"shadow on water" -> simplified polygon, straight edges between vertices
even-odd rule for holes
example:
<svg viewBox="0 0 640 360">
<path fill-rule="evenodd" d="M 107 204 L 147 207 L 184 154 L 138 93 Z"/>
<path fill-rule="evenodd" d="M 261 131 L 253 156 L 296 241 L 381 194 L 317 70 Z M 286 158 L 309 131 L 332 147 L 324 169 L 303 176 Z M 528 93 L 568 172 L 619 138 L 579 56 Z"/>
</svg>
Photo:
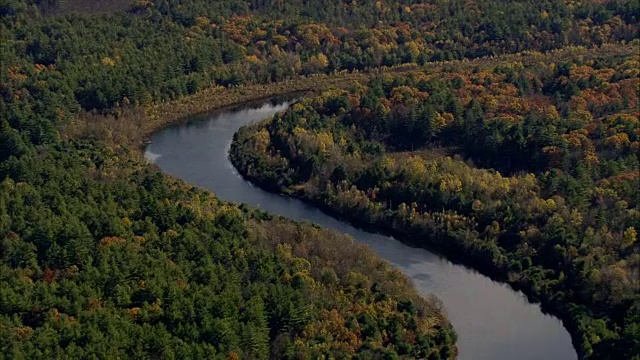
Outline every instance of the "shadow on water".
<svg viewBox="0 0 640 360">
<path fill-rule="evenodd" d="M 433 252 L 404 245 L 392 237 L 367 232 L 330 216 L 311 205 L 295 199 L 264 191 L 244 180 L 233 167 L 228 159 L 228 152 L 233 136 L 241 126 L 271 117 L 277 112 L 285 110 L 295 97 L 265 100 L 193 117 L 181 124 L 164 129 L 153 136 L 145 154 L 147 158 L 166 172 L 197 186 L 211 190 L 221 199 L 252 205 L 274 214 L 300 221 L 309 221 L 348 234 L 357 241 L 366 244 L 382 257 L 400 269 L 412 279 L 418 291 L 425 295 L 433 294 L 441 300 L 458 336 L 459 359 L 469 360 L 520 359 L 572 360 L 577 358 L 569 334 L 557 318 L 543 314 L 539 305 L 528 303 L 524 295 L 503 284 L 493 281 L 475 271 L 453 263 Z"/>
</svg>

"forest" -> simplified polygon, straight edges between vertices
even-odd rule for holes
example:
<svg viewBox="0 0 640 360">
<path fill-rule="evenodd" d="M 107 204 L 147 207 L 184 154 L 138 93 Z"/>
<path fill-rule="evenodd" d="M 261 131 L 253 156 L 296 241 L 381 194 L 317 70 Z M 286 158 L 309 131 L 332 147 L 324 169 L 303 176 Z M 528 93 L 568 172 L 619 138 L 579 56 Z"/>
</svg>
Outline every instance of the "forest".
<svg viewBox="0 0 640 360">
<path fill-rule="evenodd" d="M 3 162 L 2 169 L 11 173 L 0 185 L 0 230 L 4 236 L 0 244 L 0 357 L 10 359 L 93 358 L 208 358 L 235 359 L 292 358 L 328 356 L 366 359 L 401 355 L 446 359 L 455 354 L 454 335 L 436 301 L 419 298 L 403 276 L 363 248 L 334 233 L 280 219 L 244 207 L 221 202 L 211 194 L 167 178 L 140 162 L 120 160 L 128 154 L 79 141 L 42 150 L 27 160 Z M 337 253 L 325 249 L 340 248 L 345 252 Z"/>
<path fill-rule="evenodd" d="M 579 345 L 586 356 L 597 358 L 631 358 L 638 355 L 640 310 L 640 247 L 636 229 L 640 228 L 640 130 L 638 105 L 640 79 L 637 44 L 627 48 L 559 51 L 550 56 L 528 55 L 525 63 L 513 60 L 476 62 L 428 68 L 410 76 L 383 75 L 349 90 L 330 90 L 317 97 L 301 100 L 283 114 L 238 132 L 232 146 L 232 161 L 248 177 L 268 189 L 301 197 L 359 224 L 375 226 L 401 236 L 414 245 L 435 245 L 455 258 L 514 285 L 562 316 L 581 334 Z"/>
<path fill-rule="evenodd" d="M 283 116 L 240 134 L 234 147 L 233 160 L 246 175 L 272 189 L 311 199 L 337 212 L 353 211 L 359 220 L 435 244 L 529 293 L 571 322 L 581 358 L 639 354 L 640 308 L 638 301 L 638 57 L 640 4 L 635 0 L 582 1 L 451 0 L 447 1 L 295 1 L 0 0 L 0 355 L 9 358 L 319 358 L 454 358 L 456 335 L 436 299 L 419 297 L 406 278 L 374 255 L 337 234 L 223 201 L 162 174 L 142 160 L 138 146 L 157 127 L 198 111 L 281 90 L 292 82 L 315 84 L 317 91 L 346 80 L 351 89 L 332 91 L 297 104 Z M 515 62 L 493 60 L 522 52 Z M 213 90 L 218 102 L 199 96 Z M 385 70 L 391 74 L 357 83 Z M 538 60 L 547 52 L 560 61 Z"/>
</svg>

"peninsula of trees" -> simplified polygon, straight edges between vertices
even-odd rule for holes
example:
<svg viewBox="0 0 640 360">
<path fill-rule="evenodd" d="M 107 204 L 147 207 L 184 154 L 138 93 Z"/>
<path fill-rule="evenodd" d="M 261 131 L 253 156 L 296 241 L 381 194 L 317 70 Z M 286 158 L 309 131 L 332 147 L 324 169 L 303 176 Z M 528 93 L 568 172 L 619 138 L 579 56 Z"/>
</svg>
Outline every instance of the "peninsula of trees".
<svg viewBox="0 0 640 360">
<path fill-rule="evenodd" d="M 427 67 L 425 71 L 403 76 L 384 75 L 347 90 L 333 90 L 295 104 L 286 112 L 268 121 L 241 129 L 232 145 L 231 159 L 244 175 L 268 189 L 301 197 L 356 223 L 390 231 L 416 246 L 437 246 L 455 259 L 480 269 L 519 288 L 563 319 L 579 338 L 580 351 L 586 358 L 631 358 L 638 355 L 640 310 L 639 253 L 640 146 L 638 44 L 628 47 L 559 50 L 549 55 L 534 54 Z"/>
</svg>

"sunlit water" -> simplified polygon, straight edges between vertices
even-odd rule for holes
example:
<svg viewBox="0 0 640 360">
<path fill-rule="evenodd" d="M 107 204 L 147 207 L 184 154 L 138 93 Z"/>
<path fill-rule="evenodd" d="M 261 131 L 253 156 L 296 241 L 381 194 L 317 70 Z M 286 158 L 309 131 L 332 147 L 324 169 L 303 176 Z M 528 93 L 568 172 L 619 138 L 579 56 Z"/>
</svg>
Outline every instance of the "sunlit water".
<svg viewBox="0 0 640 360">
<path fill-rule="evenodd" d="M 423 249 L 414 248 L 403 244 L 391 237 L 366 232 L 327 215 L 316 208 L 301 201 L 261 190 L 240 177 L 228 159 L 228 151 L 234 134 L 241 126 L 270 117 L 277 112 L 286 109 L 289 104 L 285 102 L 267 102 L 256 106 L 226 111 L 204 116 L 195 117 L 185 124 L 168 128 L 153 136 L 145 154 L 148 159 L 158 165 L 163 171 L 197 186 L 211 190 L 221 199 L 248 204 L 294 220 L 307 220 L 349 235 L 358 241 L 367 244 L 382 257 L 399 268 L 412 279 L 419 293 L 436 295 L 443 303 L 448 316 L 458 335 L 459 359 L 470 360 L 518 359 L 525 360 L 571 360 L 577 358 L 569 334 L 558 319 L 542 313 L 538 305 L 528 303 L 524 295 L 503 284 L 495 282 L 473 270 L 452 263 L 441 256 Z"/>
</svg>

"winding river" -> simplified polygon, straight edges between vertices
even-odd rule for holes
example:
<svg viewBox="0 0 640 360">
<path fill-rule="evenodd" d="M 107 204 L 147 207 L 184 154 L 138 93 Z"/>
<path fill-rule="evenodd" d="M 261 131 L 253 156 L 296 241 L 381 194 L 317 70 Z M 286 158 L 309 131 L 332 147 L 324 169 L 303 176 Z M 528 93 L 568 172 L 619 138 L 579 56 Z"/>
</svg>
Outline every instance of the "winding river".
<svg viewBox="0 0 640 360">
<path fill-rule="evenodd" d="M 167 173 L 200 187 L 211 190 L 221 199 L 249 204 L 294 220 L 307 220 L 352 236 L 358 241 L 366 244 L 382 257 L 399 268 L 412 279 L 418 291 L 424 294 L 434 294 L 441 300 L 458 336 L 459 360 L 498 360 L 505 359 L 536 360 L 568 360 L 577 359 L 569 334 L 558 319 L 542 313 L 538 305 L 529 303 L 522 293 L 516 292 L 506 285 L 491 280 L 475 271 L 453 263 L 433 252 L 404 245 L 391 237 L 366 232 L 329 216 L 312 206 L 295 199 L 263 191 L 243 179 L 231 165 L 227 154 L 234 134 L 241 126 L 270 117 L 275 113 L 288 108 L 289 102 L 273 100 L 191 118 L 188 122 L 165 129 L 154 135 L 145 153 L 146 157 Z"/>
</svg>

